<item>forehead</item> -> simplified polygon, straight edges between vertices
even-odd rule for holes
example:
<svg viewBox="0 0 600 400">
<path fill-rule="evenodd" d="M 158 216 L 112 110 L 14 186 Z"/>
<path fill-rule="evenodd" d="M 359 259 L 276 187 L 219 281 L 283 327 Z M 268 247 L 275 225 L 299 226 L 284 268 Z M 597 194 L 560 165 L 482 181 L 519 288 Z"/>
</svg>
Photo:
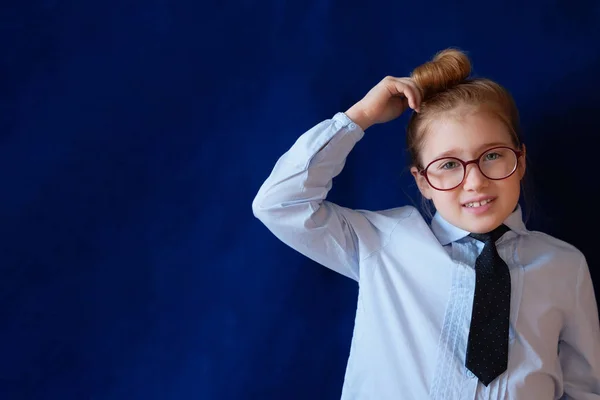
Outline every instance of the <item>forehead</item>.
<svg viewBox="0 0 600 400">
<path fill-rule="evenodd" d="M 431 122 L 425 134 L 421 150 L 423 161 L 430 161 L 442 155 L 450 155 L 458 157 L 470 158 L 477 157 L 480 152 L 493 145 L 501 145 L 512 146 L 512 137 L 506 125 L 498 118 L 486 113 L 479 112 L 475 113 L 447 115 Z"/>
</svg>

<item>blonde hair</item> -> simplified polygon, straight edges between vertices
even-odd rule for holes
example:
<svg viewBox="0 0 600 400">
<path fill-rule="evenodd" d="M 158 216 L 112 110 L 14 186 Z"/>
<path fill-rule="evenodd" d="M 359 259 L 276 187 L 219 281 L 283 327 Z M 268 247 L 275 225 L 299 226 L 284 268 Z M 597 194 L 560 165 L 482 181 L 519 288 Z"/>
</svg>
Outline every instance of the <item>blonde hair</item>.
<svg viewBox="0 0 600 400">
<path fill-rule="evenodd" d="M 415 68 L 411 76 L 421 90 L 423 95 L 419 113 L 413 113 L 408 123 L 406 139 L 412 165 L 423 168 L 420 156 L 421 147 L 428 128 L 432 121 L 451 116 L 465 110 L 479 111 L 486 112 L 495 117 L 505 124 L 511 134 L 514 146 L 521 147 L 521 142 L 518 111 L 511 95 L 506 89 L 494 81 L 483 78 L 470 78 L 471 70 L 471 64 L 467 54 L 457 49 L 449 48 L 437 53 L 432 60 Z"/>
</svg>

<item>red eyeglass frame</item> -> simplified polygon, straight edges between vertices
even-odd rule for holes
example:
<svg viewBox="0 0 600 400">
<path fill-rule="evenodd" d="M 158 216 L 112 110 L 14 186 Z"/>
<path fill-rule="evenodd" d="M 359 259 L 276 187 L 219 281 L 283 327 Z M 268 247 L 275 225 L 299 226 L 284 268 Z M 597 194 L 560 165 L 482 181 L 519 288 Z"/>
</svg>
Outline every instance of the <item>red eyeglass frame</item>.
<svg viewBox="0 0 600 400">
<path fill-rule="evenodd" d="M 475 164 L 483 176 L 491 180 L 503 180 L 512 176 L 517 169 L 519 164 L 519 158 L 525 153 L 521 150 L 516 150 L 507 146 L 495 146 L 484 151 L 475 159 L 467 161 L 464 161 L 456 157 L 451 157 L 447 156 L 438 158 L 430 162 L 427 167 L 418 171 L 418 173 L 426 179 L 430 186 L 439 191 L 449 191 L 455 189 L 463 183 L 467 174 L 467 166 L 470 164 Z M 428 168 L 434 163 L 443 159 L 450 159 L 455 160 L 462 164 L 464 173 L 463 174 L 463 179 L 454 187 L 447 189 L 439 189 L 431 183 L 427 175 Z M 513 170 L 506 176 L 502 178 L 490 178 L 480 168 L 479 161 L 483 155 L 495 149 L 507 149 L 512 151 L 515 155 L 517 161 Z"/>
</svg>

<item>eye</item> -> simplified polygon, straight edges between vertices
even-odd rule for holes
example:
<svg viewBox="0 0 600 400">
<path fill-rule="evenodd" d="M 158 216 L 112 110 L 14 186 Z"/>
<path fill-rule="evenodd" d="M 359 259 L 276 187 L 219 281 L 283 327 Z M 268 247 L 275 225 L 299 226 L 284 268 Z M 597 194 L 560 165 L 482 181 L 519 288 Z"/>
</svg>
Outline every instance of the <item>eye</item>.
<svg viewBox="0 0 600 400">
<path fill-rule="evenodd" d="M 441 164 L 440 169 L 444 169 L 448 170 L 449 169 L 453 169 L 459 166 L 459 163 L 455 161 L 448 161 Z"/>
<path fill-rule="evenodd" d="M 501 158 L 501 154 L 500 154 L 496 152 L 490 152 L 492 153 L 488 153 L 484 156 L 484 160 L 487 161 L 492 161 Z"/>
</svg>

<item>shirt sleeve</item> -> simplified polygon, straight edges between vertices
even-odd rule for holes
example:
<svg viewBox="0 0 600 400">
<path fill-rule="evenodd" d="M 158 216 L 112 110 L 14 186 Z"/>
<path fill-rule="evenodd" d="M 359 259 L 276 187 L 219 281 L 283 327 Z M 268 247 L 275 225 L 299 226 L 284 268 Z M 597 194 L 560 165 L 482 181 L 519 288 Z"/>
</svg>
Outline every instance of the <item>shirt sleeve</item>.
<svg viewBox="0 0 600 400">
<path fill-rule="evenodd" d="M 325 200 L 328 193 L 332 186 L 332 179 L 342 171 L 348 155 L 355 145 L 364 136 L 364 131 L 343 113 L 337 113 L 333 118 L 323 121 L 300 136 L 290 149 L 280 157 L 270 175 L 260 188 L 252 204 L 254 215 L 278 238 L 284 243 L 318 263 L 354 280 L 359 280 L 359 236 L 369 235 L 369 223 L 363 213 L 343 207 Z"/>
<path fill-rule="evenodd" d="M 564 399 L 587 400 L 600 400 L 600 328 L 598 312 L 594 289 L 588 266 L 584 258 L 579 269 L 577 283 L 575 304 L 573 312 L 568 315 L 559 345 L 559 359 L 562 366 L 565 395 Z"/>
</svg>

